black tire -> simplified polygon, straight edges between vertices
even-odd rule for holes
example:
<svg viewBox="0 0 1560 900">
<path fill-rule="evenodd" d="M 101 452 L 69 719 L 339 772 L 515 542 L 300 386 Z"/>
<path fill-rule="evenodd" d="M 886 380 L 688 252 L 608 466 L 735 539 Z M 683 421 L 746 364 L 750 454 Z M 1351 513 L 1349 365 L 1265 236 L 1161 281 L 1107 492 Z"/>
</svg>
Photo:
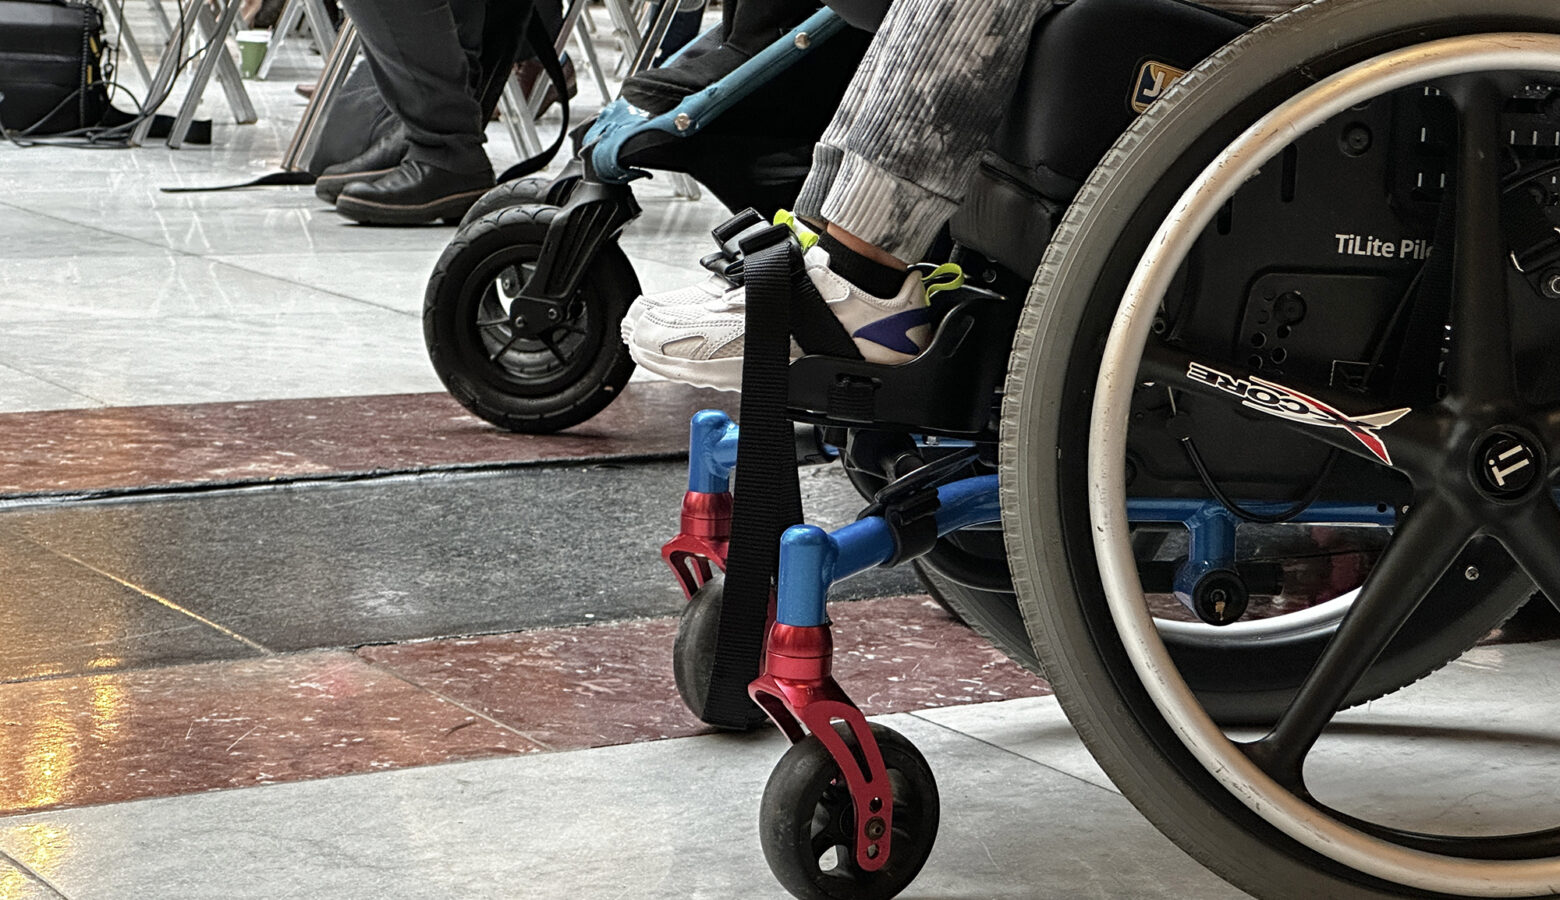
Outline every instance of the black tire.
<svg viewBox="0 0 1560 900">
<path fill-rule="evenodd" d="M 471 412 L 494 425 L 516 432 L 550 433 L 588 420 L 617 398 L 635 368 L 618 332 L 625 311 L 640 291 L 633 268 L 617 244 L 606 245 L 594 260 L 564 318 L 538 337 L 516 337 L 507 318 L 508 312 L 495 282 L 507 278 L 512 290 L 537 258 L 556 207 L 523 205 L 491 213 L 462 228 L 440 258 L 426 291 L 423 319 L 425 341 L 431 363 L 450 393 Z"/>
<path fill-rule="evenodd" d="M 532 205 L 542 205 L 563 206 L 562 198 L 555 195 L 555 180 L 550 178 L 532 176 L 500 183 L 480 197 L 461 220 L 459 227 L 463 228 L 490 213 L 515 206 Z"/>
<path fill-rule="evenodd" d="M 773 771 L 765 787 L 760 808 L 760 840 L 766 860 L 778 881 L 793 895 L 804 900 L 887 900 L 899 894 L 920 872 L 935 842 L 940 813 L 937 786 L 927 762 L 910 741 L 887 727 L 869 724 L 883 755 L 893 792 L 893 839 L 889 862 L 875 872 L 863 872 L 854 862 L 855 817 L 852 803 L 836 763 L 817 736 L 810 735 L 790 748 Z M 858 743 L 845 723 L 835 723 L 836 730 L 853 750 Z M 832 852 L 834 866 L 824 871 L 819 858 Z"/>
<path fill-rule="evenodd" d="M 708 692 L 709 679 L 712 671 L 723 595 L 723 577 L 718 575 L 698 589 L 683 609 L 675 638 L 673 652 L 673 670 L 676 687 L 683 702 L 694 715 L 702 717 Z M 758 727 L 767 721 L 767 714 L 754 703 L 748 709 L 748 717 L 739 728 L 726 724 L 708 723 L 729 731 L 745 731 Z"/>
<path fill-rule="evenodd" d="M 1141 681 L 1108 608 L 1093 545 L 1087 479 L 1080 475 L 1091 444 L 1090 419 L 1104 336 L 1109 332 L 1129 274 L 1161 221 L 1195 176 L 1246 127 L 1300 90 L 1381 53 L 1442 37 L 1489 32 L 1560 32 L 1560 9 L 1550 0 L 1347 0 L 1312 3 L 1238 39 L 1182 80 L 1119 141 L 1080 193 L 1047 251 L 1018 331 L 1007 388 L 1003 426 L 1003 506 L 1011 566 L 1022 610 L 1059 700 L 1087 745 L 1124 794 L 1171 839 L 1230 883 L 1263 898 L 1458 896 L 1474 889 L 1453 884 L 1444 869 L 1399 867 L 1390 874 L 1365 874 L 1386 852 L 1362 841 L 1367 862 L 1344 862 L 1339 847 L 1300 842 L 1240 801 L 1192 752 Z M 1443 627 L 1444 637 L 1426 628 L 1426 665 L 1442 652 L 1453 654 L 1518 606 L 1532 589 L 1499 548 L 1477 541 L 1462 553 L 1478 560 L 1482 598 L 1473 603 L 1453 589 L 1423 605 L 1456 616 L 1459 605 L 1476 608 Z M 1463 856 L 1436 855 L 1465 872 L 1479 865 Z M 1478 890 L 1511 890 L 1503 873 Z M 1522 895 L 1553 896 L 1551 888 L 1537 886 Z M 1411 885 L 1432 877 L 1438 886 Z"/>
</svg>

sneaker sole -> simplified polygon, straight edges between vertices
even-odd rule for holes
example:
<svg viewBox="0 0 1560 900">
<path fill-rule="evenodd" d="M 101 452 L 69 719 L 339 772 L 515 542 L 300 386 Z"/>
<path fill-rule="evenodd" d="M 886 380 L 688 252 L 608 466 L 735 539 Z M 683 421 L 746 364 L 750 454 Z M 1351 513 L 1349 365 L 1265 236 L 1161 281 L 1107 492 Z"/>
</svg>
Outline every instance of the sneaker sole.
<svg viewBox="0 0 1560 900">
<path fill-rule="evenodd" d="M 630 355 L 638 365 L 649 371 L 674 381 L 694 386 L 729 392 L 739 392 L 741 387 L 742 357 L 706 360 L 694 360 L 672 357 L 629 343 Z"/>
</svg>

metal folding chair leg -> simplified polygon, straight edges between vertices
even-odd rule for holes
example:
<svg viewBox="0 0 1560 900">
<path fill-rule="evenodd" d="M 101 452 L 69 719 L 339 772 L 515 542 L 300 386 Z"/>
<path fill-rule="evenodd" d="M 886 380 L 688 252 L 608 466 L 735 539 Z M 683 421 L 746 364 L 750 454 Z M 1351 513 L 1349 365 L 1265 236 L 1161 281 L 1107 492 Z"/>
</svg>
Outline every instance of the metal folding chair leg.
<svg viewBox="0 0 1560 900">
<path fill-rule="evenodd" d="M 178 36 L 192 34 L 202 3 L 190 3 L 186 9 L 175 31 L 171 33 L 147 92 L 148 101 L 159 97 L 170 88 L 178 72 L 181 62 L 179 49 L 182 45 Z M 142 145 L 153 124 L 152 117 L 148 115 L 136 126 L 131 135 L 131 145 Z"/>
<path fill-rule="evenodd" d="M 587 65 L 605 102 L 613 99 L 613 93 L 610 88 L 595 45 L 590 26 L 590 17 L 588 13 L 580 18 L 576 24 L 575 35 Z"/>
<path fill-rule="evenodd" d="M 345 82 L 361 46 L 361 41 L 356 25 L 345 19 L 330 53 L 316 91 L 307 106 L 282 161 L 284 171 L 299 171 L 304 168 L 318 143 L 321 125 L 337 93 Z"/>
<path fill-rule="evenodd" d="M 256 75 L 258 81 L 267 79 L 283 42 L 299 24 L 304 14 L 303 0 L 287 0 L 274 27 L 264 55 Z"/>
<path fill-rule="evenodd" d="M 315 46 L 322 55 L 327 54 L 334 45 L 337 35 L 337 31 L 323 0 L 303 0 L 305 14 Z"/>
<path fill-rule="evenodd" d="M 502 95 L 503 119 L 518 152 L 523 159 L 533 156 L 540 152 L 543 146 L 527 101 L 517 75 L 511 72 Z M 539 78 L 537 86 L 546 89 Z"/>
<path fill-rule="evenodd" d="M 121 56 L 128 55 L 140 74 L 144 84 L 150 85 L 152 77 L 141 51 L 139 43 L 134 36 L 125 15 L 123 0 L 105 0 L 103 8 L 114 30 Z"/>
<path fill-rule="evenodd" d="M 193 3 L 197 10 L 197 21 L 208 37 L 209 47 L 202 54 L 184 102 L 175 118 L 168 140 L 169 147 L 176 149 L 181 147 L 200 101 L 213 74 L 217 75 L 238 124 L 250 124 L 258 120 L 258 116 L 243 85 L 237 66 L 228 52 L 225 41 L 236 20 L 241 0 L 226 0 L 220 16 L 214 15 L 204 2 Z"/>
</svg>

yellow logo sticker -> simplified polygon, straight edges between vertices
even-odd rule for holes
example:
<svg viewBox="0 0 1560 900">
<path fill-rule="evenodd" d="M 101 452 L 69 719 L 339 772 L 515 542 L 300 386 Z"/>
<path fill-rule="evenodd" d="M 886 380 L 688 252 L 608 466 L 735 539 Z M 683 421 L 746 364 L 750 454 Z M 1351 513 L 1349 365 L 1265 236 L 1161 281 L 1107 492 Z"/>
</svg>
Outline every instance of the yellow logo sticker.
<svg viewBox="0 0 1560 900">
<path fill-rule="evenodd" d="M 1137 72 L 1131 103 L 1134 112 L 1142 113 L 1172 85 L 1184 75 L 1187 71 L 1159 62 L 1150 60 L 1143 63 Z"/>
</svg>

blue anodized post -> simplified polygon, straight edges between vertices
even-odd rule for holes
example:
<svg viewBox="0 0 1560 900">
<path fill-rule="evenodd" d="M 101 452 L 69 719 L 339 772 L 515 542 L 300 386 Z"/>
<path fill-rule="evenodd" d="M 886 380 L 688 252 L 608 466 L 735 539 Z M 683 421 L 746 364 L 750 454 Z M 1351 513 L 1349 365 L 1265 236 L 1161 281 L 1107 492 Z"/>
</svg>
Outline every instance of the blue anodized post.
<svg viewBox="0 0 1560 900">
<path fill-rule="evenodd" d="M 718 410 L 702 410 L 693 416 L 690 423 L 689 466 L 689 491 L 709 494 L 728 492 L 730 475 L 736 463 L 739 428 L 725 413 Z"/>
<path fill-rule="evenodd" d="M 1174 587 L 1177 596 L 1184 603 L 1188 603 L 1201 579 L 1210 572 L 1234 568 L 1237 522 L 1235 516 L 1222 506 L 1209 503 L 1184 521 L 1189 533 L 1188 560 L 1176 571 Z"/>
</svg>

